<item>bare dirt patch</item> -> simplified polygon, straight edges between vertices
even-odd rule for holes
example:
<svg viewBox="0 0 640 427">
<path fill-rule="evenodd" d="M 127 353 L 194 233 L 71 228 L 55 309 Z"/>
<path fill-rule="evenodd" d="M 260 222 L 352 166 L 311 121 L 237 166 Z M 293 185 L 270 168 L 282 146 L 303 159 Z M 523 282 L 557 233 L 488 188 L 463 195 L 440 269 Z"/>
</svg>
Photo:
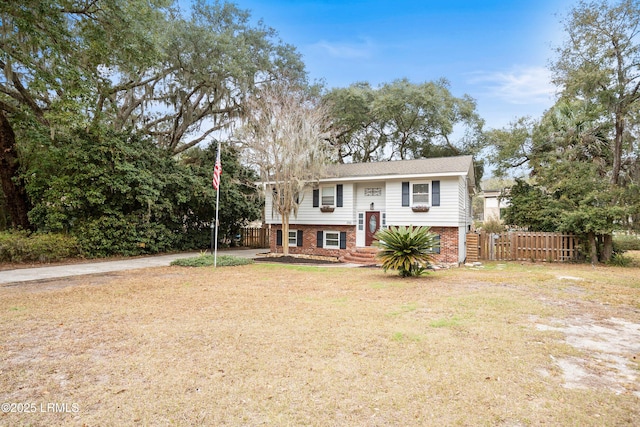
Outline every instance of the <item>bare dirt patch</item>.
<svg viewBox="0 0 640 427">
<path fill-rule="evenodd" d="M 640 323 L 640 281 L 637 269 L 550 265 L 488 264 L 482 270 L 456 269 L 438 271 L 421 278 L 404 280 L 376 269 L 327 268 L 322 266 L 257 264 L 249 266 L 221 268 L 153 268 L 123 273 L 0 287 L 0 402 L 35 404 L 36 412 L 12 411 L 0 414 L 0 425 L 304 425 L 489 425 L 512 426 L 547 425 L 640 425 L 640 398 L 638 394 L 637 327 Z"/>
<path fill-rule="evenodd" d="M 640 398 L 639 376 L 638 363 L 640 356 L 640 324 L 627 321 L 623 319 L 613 318 L 597 321 L 589 317 L 582 316 L 560 320 L 552 319 L 551 325 L 543 324 L 536 325 L 539 330 L 548 331 L 557 331 L 564 334 L 564 342 L 584 352 L 587 357 L 551 358 L 563 371 L 565 387 L 569 388 L 596 389 L 608 389 L 620 394 L 630 392 Z"/>
</svg>

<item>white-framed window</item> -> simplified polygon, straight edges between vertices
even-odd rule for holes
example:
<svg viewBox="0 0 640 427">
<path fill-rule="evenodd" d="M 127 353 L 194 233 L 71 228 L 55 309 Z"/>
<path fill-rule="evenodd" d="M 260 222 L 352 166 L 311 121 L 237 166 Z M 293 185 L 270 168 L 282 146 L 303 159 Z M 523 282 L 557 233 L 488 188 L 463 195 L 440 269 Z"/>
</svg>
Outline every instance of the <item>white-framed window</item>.
<svg viewBox="0 0 640 427">
<path fill-rule="evenodd" d="M 358 213 L 358 229 L 359 231 L 363 231 L 364 229 L 364 214 L 365 213 L 362 212 Z"/>
<path fill-rule="evenodd" d="M 324 206 L 334 206 L 335 204 L 335 186 L 328 186 L 326 187 L 321 187 L 321 205 Z"/>
<path fill-rule="evenodd" d="M 322 245 L 326 248 L 339 249 L 340 247 L 340 234 L 339 232 L 331 231 L 328 231 L 324 232 L 324 245 Z"/>
<path fill-rule="evenodd" d="M 297 246 L 297 237 L 298 233 L 297 230 L 289 230 L 288 234 L 288 238 L 289 246 Z"/>
<path fill-rule="evenodd" d="M 386 217 L 386 212 L 382 212 L 381 215 L 381 228 L 385 229 L 387 228 Z"/>
<path fill-rule="evenodd" d="M 430 199 L 429 188 L 430 184 L 427 182 L 417 182 L 412 184 L 412 188 L 411 195 L 412 199 L 411 206 L 430 206 Z"/>
</svg>

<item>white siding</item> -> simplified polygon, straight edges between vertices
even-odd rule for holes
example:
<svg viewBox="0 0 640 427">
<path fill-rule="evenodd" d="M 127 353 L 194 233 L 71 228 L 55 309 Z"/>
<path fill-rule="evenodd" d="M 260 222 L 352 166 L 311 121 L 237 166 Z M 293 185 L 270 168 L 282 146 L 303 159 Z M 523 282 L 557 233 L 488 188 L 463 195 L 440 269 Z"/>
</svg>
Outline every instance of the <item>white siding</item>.
<svg viewBox="0 0 640 427">
<path fill-rule="evenodd" d="M 410 207 L 402 207 L 402 182 L 407 180 L 398 180 L 362 182 L 358 183 L 343 182 L 343 207 L 335 207 L 334 212 L 328 213 L 321 212 L 319 207 L 313 207 L 313 195 L 311 187 L 305 191 L 297 216 L 291 218 L 291 225 L 299 224 L 310 225 L 318 224 L 329 225 L 357 225 L 358 213 L 369 210 L 371 201 L 375 204 L 375 211 L 386 212 L 386 225 L 420 225 L 450 227 L 466 227 L 471 221 L 471 208 L 466 177 L 458 177 L 435 178 L 440 182 L 440 206 L 432 206 L 428 212 L 413 212 Z M 265 204 L 265 219 L 267 224 L 277 224 L 281 222 L 278 214 L 272 211 L 271 191 L 267 190 Z M 364 188 L 382 188 L 382 196 L 364 196 Z M 335 185 L 335 183 L 323 183 L 323 185 Z M 419 182 L 431 182 L 432 180 L 422 180 Z"/>
<path fill-rule="evenodd" d="M 459 181 L 457 177 L 440 179 L 440 206 L 432 206 L 428 212 L 413 212 L 411 207 L 402 207 L 402 181 L 388 181 L 387 185 L 385 209 L 387 214 L 387 225 L 411 225 L 442 226 L 460 226 L 459 199 Z"/>
<path fill-rule="evenodd" d="M 275 213 L 273 209 L 273 203 L 272 194 L 268 187 L 264 191 L 265 195 L 264 220 L 266 224 L 271 224 L 278 223 L 278 221 L 275 221 L 274 218 Z"/>
<path fill-rule="evenodd" d="M 461 207 L 460 211 L 461 221 L 461 225 L 465 225 L 467 227 L 471 225 L 473 221 L 472 203 L 472 199 L 469 187 L 469 183 L 468 178 L 460 177 L 460 187 Z"/>
<path fill-rule="evenodd" d="M 465 224 L 466 212 L 466 191 L 465 187 L 463 183 L 465 177 L 460 177 L 458 180 L 458 199 L 459 207 L 458 214 L 459 220 L 461 225 Z"/>
<path fill-rule="evenodd" d="M 356 185 L 357 189 L 356 194 L 356 211 L 369 211 L 370 210 L 371 203 L 374 203 L 374 211 L 384 211 L 386 201 L 385 192 L 385 182 L 382 181 L 378 182 L 369 182 L 359 183 Z M 379 196 L 367 195 L 365 193 L 365 189 L 378 189 L 382 192 Z"/>
<path fill-rule="evenodd" d="M 313 189 L 309 188 L 304 193 L 298 211 L 297 217 L 291 216 L 290 221 L 290 225 L 300 224 L 303 225 L 313 225 L 317 224 L 332 225 L 356 225 L 356 219 L 354 216 L 354 185 L 350 183 L 343 183 L 343 207 L 335 207 L 334 212 L 321 212 L 319 207 L 313 207 Z M 272 215 L 272 193 L 267 190 L 265 204 L 265 220 L 267 224 L 281 224 L 280 215 L 274 211 Z M 334 185 L 336 184 L 324 183 L 323 185 Z"/>
<path fill-rule="evenodd" d="M 470 215 L 468 211 L 468 191 L 465 177 L 459 177 L 458 182 L 459 186 L 458 190 L 459 200 L 459 217 L 460 225 L 466 225 L 468 221 L 467 219 Z"/>
</svg>

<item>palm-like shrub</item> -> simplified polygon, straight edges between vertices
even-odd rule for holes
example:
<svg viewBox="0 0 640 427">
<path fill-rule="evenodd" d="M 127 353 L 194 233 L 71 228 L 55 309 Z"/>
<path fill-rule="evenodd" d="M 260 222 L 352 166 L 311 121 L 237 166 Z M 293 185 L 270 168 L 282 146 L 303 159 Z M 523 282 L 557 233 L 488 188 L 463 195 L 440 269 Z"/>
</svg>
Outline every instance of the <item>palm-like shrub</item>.
<svg viewBox="0 0 640 427">
<path fill-rule="evenodd" d="M 429 227 L 391 227 L 378 231 L 375 236 L 378 241 L 373 244 L 382 250 L 376 255 L 382 262 L 382 266 L 385 272 L 389 269 L 397 270 L 402 277 L 417 276 L 421 275 L 431 264 L 436 249 L 439 245 L 437 235 L 431 232 Z"/>
</svg>

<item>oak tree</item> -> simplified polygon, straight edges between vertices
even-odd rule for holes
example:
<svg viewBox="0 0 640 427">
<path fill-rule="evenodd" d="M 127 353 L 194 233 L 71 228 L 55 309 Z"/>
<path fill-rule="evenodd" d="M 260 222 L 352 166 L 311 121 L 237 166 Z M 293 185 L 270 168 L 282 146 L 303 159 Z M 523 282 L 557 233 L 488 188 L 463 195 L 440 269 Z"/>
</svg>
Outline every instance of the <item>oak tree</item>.
<svg viewBox="0 0 640 427">
<path fill-rule="evenodd" d="M 364 162 L 372 161 L 447 156 L 465 154 L 477 154 L 483 147 L 483 121 L 477 113 L 475 101 L 467 95 L 456 97 L 451 94 L 446 79 L 418 84 L 412 83 L 406 79 L 400 79 L 374 89 L 367 83 L 357 83 L 345 88 L 334 89 L 325 94 L 324 100 L 330 111 L 335 136 L 332 141 L 339 151 L 340 160 Z"/>
</svg>

